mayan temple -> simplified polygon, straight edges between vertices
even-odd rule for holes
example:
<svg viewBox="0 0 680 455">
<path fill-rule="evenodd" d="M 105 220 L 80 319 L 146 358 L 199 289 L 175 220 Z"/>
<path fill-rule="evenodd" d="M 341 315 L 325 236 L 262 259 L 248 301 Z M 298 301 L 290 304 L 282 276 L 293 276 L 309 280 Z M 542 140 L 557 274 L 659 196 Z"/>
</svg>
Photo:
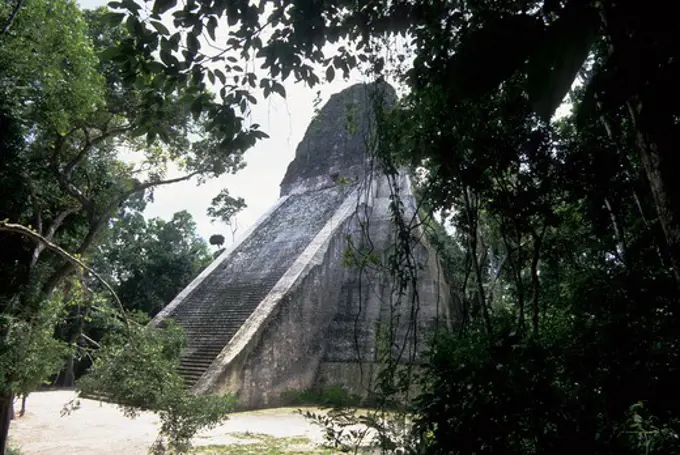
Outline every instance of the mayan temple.
<svg viewBox="0 0 680 455">
<path fill-rule="evenodd" d="M 375 93 L 389 105 L 396 101 L 395 91 L 385 84 L 358 84 L 332 96 L 309 126 L 284 177 L 278 202 L 171 302 L 151 323 L 158 326 L 165 318 L 173 318 L 185 328 L 188 344 L 181 361 L 180 373 L 194 393 L 237 393 L 241 409 L 283 405 L 283 392 L 339 385 L 364 396 L 377 372 L 381 329 L 396 323 L 398 337 L 409 342 L 404 345 L 412 361 L 419 358 L 428 337 L 439 324 L 449 324 L 447 288 L 435 253 L 424 241 L 416 246 L 418 308 L 414 308 L 408 295 L 399 300 L 390 272 L 376 264 L 386 263 L 398 230 L 390 215 L 391 194 L 398 192 L 405 205 L 405 215 L 415 220 L 415 203 L 408 176 L 402 174 L 391 180 L 370 164 L 369 153 Z M 354 248 L 365 252 L 370 245 L 370 266 L 360 267 L 347 260 Z"/>
</svg>

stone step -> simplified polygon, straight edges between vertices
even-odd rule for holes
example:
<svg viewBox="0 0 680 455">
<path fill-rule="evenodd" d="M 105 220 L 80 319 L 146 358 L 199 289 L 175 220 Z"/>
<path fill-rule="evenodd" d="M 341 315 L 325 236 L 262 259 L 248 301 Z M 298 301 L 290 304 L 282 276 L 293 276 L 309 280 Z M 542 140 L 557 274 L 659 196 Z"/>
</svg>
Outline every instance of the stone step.
<svg viewBox="0 0 680 455">
<path fill-rule="evenodd" d="M 230 329 L 237 330 L 248 318 L 236 319 L 228 321 L 210 321 L 206 315 L 206 320 L 196 321 L 192 320 L 188 321 L 182 321 L 181 325 L 186 331 L 191 330 L 202 330 L 204 331 L 209 330 L 213 331 Z"/>
<path fill-rule="evenodd" d="M 199 346 L 194 346 L 193 349 L 186 351 L 182 356 L 196 356 L 200 357 L 211 356 L 215 356 L 221 352 L 224 346 L 223 344 L 216 344 L 209 346 L 204 344 Z"/>
<path fill-rule="evenodd" d="M 198 313 L 208 311 L 213 311 L 222 313 L 235 312 L 240 312 L 250 310 L 256 307 L 269 290 L 269 286 L 267 289 L 263 288 L 257 295 L 254 294 L 251 298 L 239 299 L 227 296 L 225 301 L 219 302 L 212 301 L 210 305 L 198 306 L 183 308 L 180 312 L 179 310 L 174 314 L 187 314 Z M 227 288 L 223 290 L 227 294 L 235 295 L 233 291 Z"/>
<path fill-rule="evenodd" d="M 198 327 L 184 328 L 185 334 L 190 334 L 194 336 L 200 336 L 206 338 L 210 337 L 213 338 L 223 338 L 228 334 L 232 334 L 237 332 L 242 325 L 243 324 L 239 324 L 239 326 L 227 327 L 220 326 L 214 327 Z"/>
<path fill-rule="evenodd" d="M 199 318 L 187 318 L 180 321 L 180 323 L 183 327 L 200 326 L 227 326 L 240 324 L 246 320 L 247 316 L 240 317 L 235 317 L 227 319 L 217 318 L 213 316 L 208 315 L 204 315 Z"/>
<path fill-rule="evenodd" d="M 214 354 L 192 355 L 183 356 L 181 360 L 184 361 L 188 361 L 205 362 L 210 361 L 210 362 L 216 358 L 219 353 Z"/>
<path fill-rule="evenodd" d="M 253 313 L 251 312 L 243 315 L 234 315 L 226 318 L 208 314 L 200 315 L 188 316 L 178 321 L 183 327 L 200 325 L 198 326 L 223 326 L 236 325 L 242 323 Z"/>
<path fill-rule="evenodd" d="M 192 318 L 188 317 L 181 320 L 180 323 L 183 326 L 206 325 L 216 326 L 223 325 L 231 325 L 246 319 L 253 312 L 251 312 L 246 315 L 234 315 L 229 318 L 216 317 L 218 316 L 208 314 L 197 316 Z"/>
<path fill-rule="evenodd" d="M 202 376 L 205 371 L 181 371 L 183 372 L 178 372 L 184 381 L 196 381 Z"/>
<path fill-rule="evenodd" d="M 237 308 L 211 308 L 207 307 L 201 308 L 187 309 L 181 312 L 175 314 L 189 316 L 194 315 L 209 314 L 222 316 L 229 315 L 240 315 L 247 314 L 253 311 L 259 304 L 259 303 Z"/>
<path fill-rule="evenodd" d="M 208 369 L 210 365 L 192 366 L 183 365 L 178 368 L 177 372 L 182 376 L 202 375 Z"/>
<path fill-rule="evenodd" d="M 215 350 L 221 350 L 228 342 L 233 336 L 229 336 L 222 339 L 199 338 L 195 337 L 188 338 L 189 340 L 187 347 L 190 348 L 185 352 L 196 352 L 207 351 L 212 352 Z"/>
<path fill-rule="evenodd" d="M 184 378 L 184 382 L 185 390 L 188 389 L 192 388 L 195 383 L 200 379 L 200 376 L 196 377 L 186 377 Z"/>
<path fill-rule="evenodd" d="M 181 369 L 183 370 L 178 370 L 178 374 L 184 378 L 185 380 L 188 379 L 196 379 L 203 375 L 206 370 L 207 369 Z"/>
<path fill-rule="evenodd" d="M 181 358 L 181 363 L 187 362 L 194 363 L 202 363 L 211 362 L 218 356 L 216 355 L 202 355 L 198 356 L 185 356 Z"/>
<path fill-rule="evenodd" d="M 207 363 L 199 364 L 193 364 L 183 363 L 179 366 L 177 371 L 181 374 L 187 372 L 185 373 L 192 372 L 200 372 L 201 374 L 209 368 L 212 362 Z"/>
<path fill-rule="evenodd" d="M 202 369 L 192 370 L 185 370 L 187 369 L 178 370 L 178 374 L 186 380 L 187 379 L 196 379 L 203 375 L 207 369 L 206 369 L 200 368 Z"/>
<path fill-rule="evenodd" d="M 216 340 L 212 342 L 206 342 L 198 343 L 194 344 L 190 342 L 188 346 L 190 348 L 183 352 L 187 353 L 210 353 L 221 350 L 227 343 L 223 340 Z"/>
<path fill-rule="evenodd" d="M 224 323 L 234 320 L 239 319 L 244 319 L 248 317 L 254 310 L 246 312 L 240 314 L 236 313 L 230 314 L 212 314 L 207 312 L 202 314 L 193 314 L 187 315 L 180 320 L 181 324 L 196 322 L 201 322 Z"/>
<path fill-rule="evenodd" d="M 208 357 L 200 358 L 192 357 L 189 357 L 181 359 L 181 365 L 200 365 L 204 366 L 208 365 L 212 363 L 216 357 Z"/>
<path fill-rule="evenodd" d="M 213 333 L 206 333 L 203 331 L 196 330 L 186 331 L 185 332 L 186 337 L 190 345 L 192 340 L 200 340 L 200 344 L 210 343 L 226 345 L 233 335 L 237 333 L 238 329 L 231 329 L 229 330 L 214 330 Z"/>
</svg>

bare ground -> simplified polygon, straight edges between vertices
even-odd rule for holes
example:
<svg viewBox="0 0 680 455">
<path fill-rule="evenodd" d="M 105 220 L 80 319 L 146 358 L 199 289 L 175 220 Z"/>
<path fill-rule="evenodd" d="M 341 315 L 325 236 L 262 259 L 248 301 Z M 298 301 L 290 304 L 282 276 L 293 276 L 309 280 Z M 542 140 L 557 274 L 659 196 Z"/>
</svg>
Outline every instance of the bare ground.
<svg viewBox="0 0 680 455">
<path fill-rule="evenodd" d="M 146 454 L 150 445 L 155 441 L 158 429 L 158 419 L 151 412 L 144 412 L 134 419 L 128 419 L 113 405 L 91 400 L 81 399 L 81 408 L 63 417 L 59 415 L 66 403 L 76 397 L 73 391 L 48 391 L 34 393 L 28 396 L 26 416 L 13 420 L 10 431 L 10 444 L 20 448 L 22 455 L 41 454 L 63 455 L 80 454 Z M 322 441 L 321 432 L 291 408 L 274 409 L 232 414 L 226 422 L 217 428 L 200 433 L 192 442 L 197 446 L 214 446 L 251 443 L 243 434 L 260 434 L 278 438 L 303 438 L 318 444 Z"/>
</svg>

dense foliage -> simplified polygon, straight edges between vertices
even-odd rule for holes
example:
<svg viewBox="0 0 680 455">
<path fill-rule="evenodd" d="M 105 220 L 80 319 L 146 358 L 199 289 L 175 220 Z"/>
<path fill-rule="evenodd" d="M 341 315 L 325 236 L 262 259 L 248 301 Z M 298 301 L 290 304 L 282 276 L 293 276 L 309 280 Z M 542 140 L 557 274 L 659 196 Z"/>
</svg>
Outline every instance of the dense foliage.
<svg viewBox="0 0 680 455">
<path fill-rule="evenodd" d="M 79 389 L 86 394 L 97 396 L 105 391 L 105 398 L 119 404 L 127 416 L 134 418 L 141 409 L 150 409 L 156 411 L 161 421 L 160 433 L 156 442 L 152 448 L 153 452 L 162 453 L 168 447 L 176 453 L 185 453 L 191 445 L 191 440 L 198 430 L 215 426 L 227 418 L 227 413 L 232 410 L 236 402 L 233 396 L 197 396 L 184 391 L 184 381 L 176 372 L 179 362 L 180 351 L 184 346 L 184 337 L 181 329 L 171 325 L 160 331 L 154 331 L 150 335 L 148 330 L 140 326 L 109 330 L 94 363 L 85 377 L 78 382 Z"/>
<path fill-rule="evenodd" d="M 142 213 L 130 211 L 117 218 L 106 234 L 108 238 L 98 247 L 93 259 L 93 265 L 112 282 L 117 284 L 116 292 L 127 309 L 140 311 L 153 317 L 183 289 L 209 263 L 211 258 L 206 243 L 196 234 L 196 226 L 191 215 L 185 211 L 178 212 L 168 221 L 158 218 L 146 220 Z"/>
<path fill-rule="evenodd" d="M 0 241 L 2 245 L 0 298 L 0 452 L 4 453 L 14 395 L 28 393 L 66 366 L 64 383 L 72 384 L 75 360 L 96 357 L 101 341 L 109 344 L 101 352 L 137 342 L 136 352 L 152 354 L 142 347 L 159 336 L 149 329 L 139 330 L 143 337 L 105 336 L 123 320 L 128 335 L 139 328 L 139 322 L 130 319 L 129 311 L 136 308 L 153 314 L 204 267 L 208 258 L 206 245 L 195 235 L 193 222 L 187 213 L 178 213 L 172 221 L 151 220 L 147 223 L 134 211 L 152 196 L 154 188 L 193 178 L 201 180 L 240 170 L 242 153 L 264 135 L 251 124 L 238 131 L 224 131 L 190 107 L 194 97 L 212 98 L 211 94 L 191 84 L 166 90 L 157 79 L 131 79 L 101 51 L 131 34 L 123 27 L 113 27 L 105 19 L 105 10 L 82 12 L 73 0 L 0 2 L 0 154 Z M 195 418 L 189 429 L 216 418 L 214 410 L 185 403 L 186 391 L 171 387 L 167 398 L 181 401 L 145 404 L 170 418 Z M 108 262 L 96 280 L 92 272 L 83 273 L 88 264 L 100 264 L 103 257 Z M 166 101 L 161 110 L 149 107 L 147 101 L 161 96 Z M 136 257 L 121 247 L 125 234 L 130 248 L 137 246 Z M 115 389 L 120 383 L 99 381 L 100 388 Z M 154 288 L 142 295 L 138 289 L 148 284 L 153 279 Z M 180 176 L 167 176 L 170 166 L 180 170 Z M 124 305 L 111 291 L 118 290 L 126 300 Z M 137 221 L 123 226 L 131 217 Z M 179 380 L 174 370 L 166 371 Z M 112 287 L 102 285 L 104 277 Z M 219 406 L 223 416 L 227 407 Z"/>
<path fill-rule="evenodd" d="M 127 207 L 120 216 L 112 218 L 110 228 L 105 232 L 91 254 L 91 265 L 112 285 L 126 312 L 137 312 L 153 317 L 181 291 L 211 261 L 206 243 L 196 234 L 195 224 L 190 214 L 185 211 L 175 213 L 169 222 L 158 218 L 146 220 L 140 211 Z M 88 298 L 73 299 L 78 288 L 70 290 L 64 294 L 72 299 L 56 328 L 57 337 L 75 348 L 68 352 L 66 366 L 52 383 L 58 386 L 73 387 L 77 378 L 91 365 L 91 358 L 78 348 L 85 337 L 97 343 L 108 331 L 110 314 L 94 308 L 89 300 L 102 297 L 106 290 L 100 283 L 87 281 L 91 294 Z"/>
</svg>

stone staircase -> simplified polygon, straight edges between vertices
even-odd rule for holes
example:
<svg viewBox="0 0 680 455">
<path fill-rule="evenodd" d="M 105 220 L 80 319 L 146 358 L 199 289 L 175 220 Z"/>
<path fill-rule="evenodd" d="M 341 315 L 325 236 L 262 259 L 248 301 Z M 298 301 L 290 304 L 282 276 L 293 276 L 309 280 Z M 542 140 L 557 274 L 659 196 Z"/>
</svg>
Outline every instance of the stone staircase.
<svg viewBox="0 0 680 455">
<path fill-rule="evenodd" d="M 184 379 L 186 388 L 192 388 L 264 298 L 322 227 L 343 200 L 343 193 L 335 187 L 310 193 L 292 196 L 276 210 L 243 243 L 170 313 L 169 317 L 176 319 L 184 328 L 187 340 L 187 347 L 183 353 L 178 371 Z"/>
<path fill-rule="evenodd" d="M 185 386 L 190 389 L 209 367 L 224 347 L 240 328 L 274 284 L 277 281 L 271 278 L 265 283 L 260 283 L 248 292 L 238 292 L 234 290 L 226 295 L 221 305 L 217 308 L 188 308 L 185 314 L 180 313 L 175 316 L 180 319 L 186 333 L 188 345 L 186 350 L 182 357 L 178 371 L 185 380 Z"/>
</svg>

